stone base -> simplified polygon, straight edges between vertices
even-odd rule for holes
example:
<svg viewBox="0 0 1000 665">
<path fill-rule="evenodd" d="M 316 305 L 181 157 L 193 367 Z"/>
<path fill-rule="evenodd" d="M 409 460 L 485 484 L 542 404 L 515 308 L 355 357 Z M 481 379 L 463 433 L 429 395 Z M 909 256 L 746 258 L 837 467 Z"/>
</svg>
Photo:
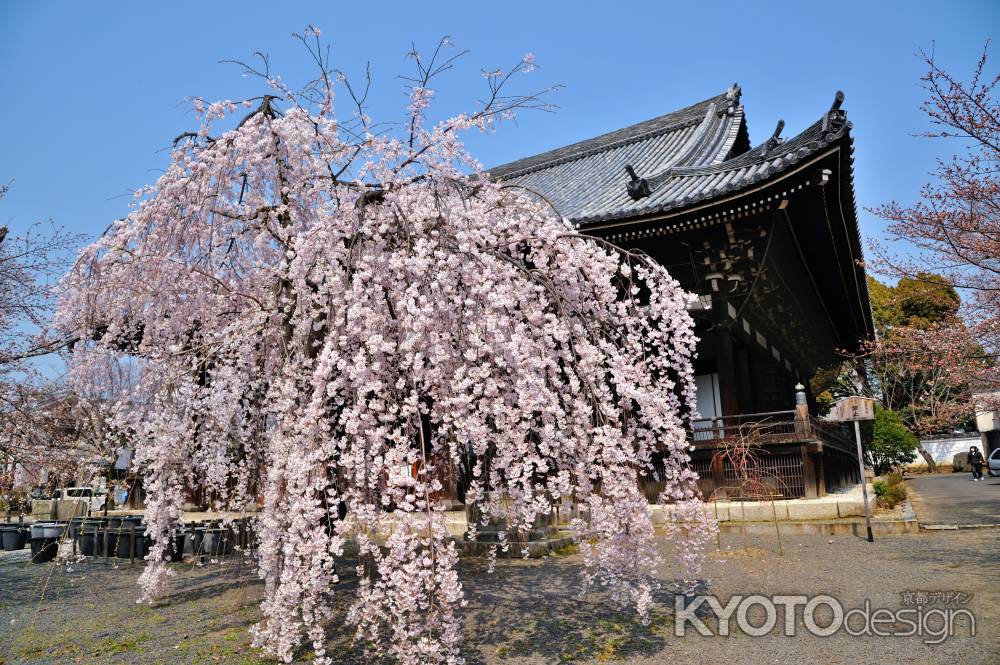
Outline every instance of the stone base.
<svg viewBox="0 0 1000 665">
<path fill-rule="evenodd" d="M 537 558 L 545 556 L 554 551 L 567 547 L 573 543 L 572 537 L 558 530 L 556 511 L 538 516 L 529 530 L 511 529 L 506 519 L 494 516 L 484 517 L 478 505 L 473 504 L 466 507 L 467 524 L 478 524 L 476 540 L 470 542 L 467 530 L 461 538 L 456 540 L 460 553 L 466 556 L 488 556 L 491 548 L 499 544 L 501 532 L 506 534 L 506 540 L 509 546 L 507 553 L 497 547 L 497 556 L 505 558 L 522 558 L 526 548 L 528 558 Z"/>
<path fill-rule="evenodd" d="M 789 521 L 779 522 L 779 529 L 782 537 L 804 534 L 821 535 L 851 535 L 865 538 L 867 530 L 865 519 L 841 519 L 839 520 Z M 724 522 L 719 524 L 720 531 L 725 534 L 746 534 L 775 536 L 775 522 Z M 926 527 L 917 524 L 916 520 L 872 520 L 872 530 L 875 535 L 913 534 Z"/>
<path fill-rule="evenodd" d="M 559 531 L 555 512 L 538 516 L 529 530 L 512 529 L 505 519 L 494 517 L 487 518 L 485 526 L 481 524 L 483 516 L 477 505 L 466 506 L 467 523 L 480 523 L 475 541 L 470 541 L 466 531 L 456 543 L 462 556 L 488 556 L 492 548 L 500 542 L 499 534 L 504 531 L 509 548 L 505 552 L 497 546 L 497 556 L 501 558 L 524 558 L 526 548 L 528 558 L 539 558 L 572 545 L 574 539 L 567 533 Z"/>
<path fill-rule="evenodd" d="M 512 544 L 530 542 L 542 541 L 554 538 L 558 536 L 558 530 L 555 526 L 547 525 L 542 526 L 535 526 L 527 532 L 515 531 L 506 533 L 506 538 L 507 542 Z M 493 525 L 489 525 L 479 529 L 477 533 L 477 542 L 491 544 L 500 542 L 500 530 Z M 467 531 L 463 536 L 464 541 L 469 539 Z"/>
<path fill-rule="evenodd" d="M 527 554 L 528 558 L 540 558 L 566 548 L 575 543 L 572 535 L 555 533 L 551 537 L 521 541 L 509 541 L 509 547 L 507 553 L 497 547 L 497 558 L 524 558 L 524 548 L 528 550 Z M 477 557 L 485 557 L 489 555 L 491 548 L 497 544 L 496 540 L 489 541 L 482 539 L 483 534 L 479 534 L 480 538 L 475 541 L 455 539 L 460 556 Z"/>
<path fill-rule="evenodd" d="M 784 499 L 772 501 L 740 501 L 718 500 L 705 502 L 706 513 L 720 522 L 751 522 L 832 520 L 855 517 L 864 517 L 865 513 L 861 486 L 857 485 L 845 491 L 829 493 L 823 497 L 814 499 Z M 674 507 L 670 504 L 650 506 L 655 525 L 660 525 L 672 519 Z M 870 484 L 868 490 L 870 505 L 873 511 L 875 495 Z"/>
</svg>

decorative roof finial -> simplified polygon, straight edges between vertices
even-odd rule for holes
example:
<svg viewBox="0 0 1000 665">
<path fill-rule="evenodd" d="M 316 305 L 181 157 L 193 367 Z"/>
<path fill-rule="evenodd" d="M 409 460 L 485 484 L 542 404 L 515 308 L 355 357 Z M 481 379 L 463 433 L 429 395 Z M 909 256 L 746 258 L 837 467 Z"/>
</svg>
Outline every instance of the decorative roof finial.
<svg viewBox="0 0 1000 665">
<path fill-rule="evenodd" d="M 735 105 L 739 103 L 741 95 L 741 89 L 737 82 L 734 82 L 727 90 L 726 97 Z"/>
<path fill-rule="evenodd" d="M 763 153 L 765 154 L 780 145 L 784 141 L 779 137 L 784 127 L 785 123 L 783 119 L 779 119 L 775 129 L 772 135 L 765 143 L 763 147 Z"/>
<path fill-rule="evenodd" d="M 721 118 L 724 115 L 731 116 L 735 115 L 735 110 L 739 105 L 741 94 L 741 89 L 735 81 L 726 91 L 726 100 L 728 103 L 718 110 L 717 113 Z"/>
<path fill-rule="evenodd" d="M 646 179 L 639 177 L 631 165 L 626 165 L 625 169 L 631 180 L 627 184 L 627 191 L 630 197 L 634 200 L 639 200 L 651 194 L 651 190 Z"/>
<path fill-rule="evenodd" d="M 838 90 L 830 109 L 824 118 L 822 130 L 824 131 L 837 132 L 841 130 L 847 122 L 846 117 L 846 111 L 842 110 L 841 106 L 844 100 L 844 93 Z"/>
</svg>

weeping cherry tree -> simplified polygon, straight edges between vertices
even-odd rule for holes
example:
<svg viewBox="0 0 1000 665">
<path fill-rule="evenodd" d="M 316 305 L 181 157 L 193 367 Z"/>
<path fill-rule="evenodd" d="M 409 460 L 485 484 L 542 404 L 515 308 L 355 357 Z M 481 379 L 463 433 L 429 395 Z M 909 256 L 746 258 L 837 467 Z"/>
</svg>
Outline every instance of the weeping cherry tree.
<svg viewBox="0 0 1000 665">
<path fill-rule="evenodd" d="M 512 530 L 526 529 L 566 498 L 581 508 L 571 527 L 582 548 L 585 587 L 599 586 L 646 616 L 662 559 L 654 545 L 651 511 L 637 480 L 654 473 L 654 454 L 663 456 L 660 478 L 682 524 L 667 530 L 679 563 L 696 571 L 700 543 L 711 536 L 686 460 L 685 425 L 694 403 L 691 363 L 695 345 L 688 295 L 655 261 L 574 232 L 538 195 L 492 180 L 459 142 L 464 131 L 487 131 L 519 110 L 546 106 L 542 96 L 507 94 L 514 77 L 535 68 L 530 54 L 509 71 L 484 71 L 488 95 L 476 109 L 435 123 L 426 119 L 434 79 L 454 63 L 444 39 L 430 59 L 413 52 L 406 119 L 402 124 L 378 126 L 366 114 L 367 87 L 354 86 L 330 61 L 317 28 L 297 35 L 318 67 L 318 78 L 294 91 L 266 65 L 242 65 L 270 87 L 267 95 L 241 102 L 193 102 L 202 127 L 177 138 L 166 174 L 137 194 L 132 211 L 83 252 L 65 282 L 58 321 L 66 333 L 87 341 L 73 351 L 84 372 L 89 353 L 122 353 L 141 359 L 143 400 L 117 416 L 135 433 L 147 497 L 147 522 L 156 539 L 140 582 L 146 600 L 166 592 L 170 570 L 162 560 L 190 487 L 202 485 L 218 510 L 255 510 L 256 562 L 265 587 L 261 622 L 253 628 L 256 644 L 287 662 L 305 635 L 320 662 L 330 662 L 323 647 L 325 627 L 336 614 L 373 650 L 407 663 L 460 662 L 460 614 L 463 592 L 439 494 L 455 469 L 466 470 L 466 501 L 485 520 L 503 520 Z M 357 549 L 357 590 L 348 598 L 337 591 L 346 545 Z M 334 112 L 336 91 L 349 110 L 342 121 Z"/>
</svg>

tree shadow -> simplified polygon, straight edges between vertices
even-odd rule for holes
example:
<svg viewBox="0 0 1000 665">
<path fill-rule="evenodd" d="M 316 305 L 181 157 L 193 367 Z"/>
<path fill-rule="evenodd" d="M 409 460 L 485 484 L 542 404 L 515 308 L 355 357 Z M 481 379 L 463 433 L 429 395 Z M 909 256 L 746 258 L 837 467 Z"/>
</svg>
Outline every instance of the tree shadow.
<svg viewBox="0 0 1000 665">
<path fill-rule="evenodd" d="M 541 658 L 549 662 L 564 662 L 626 659 L 660 653 L 667 645 L 667 637 L 672 633 L 674 597 L 681 590 L 678 585 L 665 581 L 654 593 L 654 607 L 648 624 L 643 624 L 633 608 L 623 608 L 613 603 L 609 593 L 597 590 L 581 595 L 581 564 L 576 560 L 559 557 L 550 557 L 541 561 L 499 563 L 496 572 L 490 576 L 482 562 L 463 561 L 462 573 L 469 605 L 464 611 L 464 653 L 468 663 L 475 665 L 486 662 L 487 656 Z"/>
</svg>

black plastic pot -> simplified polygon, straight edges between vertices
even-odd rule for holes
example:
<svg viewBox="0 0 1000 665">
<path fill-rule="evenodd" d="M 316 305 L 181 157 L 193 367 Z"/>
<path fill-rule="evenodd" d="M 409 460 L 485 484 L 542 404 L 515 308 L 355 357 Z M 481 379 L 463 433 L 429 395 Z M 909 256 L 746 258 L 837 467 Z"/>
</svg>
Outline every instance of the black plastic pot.
<svg viewBox="0 0 1000 665">
<path fill-rule="evenodd" d="M 247 519 L 242 519 L 234 522 L 230 527 L 231 535 L 231 540 L 234 545 L 247 550 L 255 541 L 255 536 L 251 521 Z"/>
<path fill-rule="evenodd" d="M 190 552 L 193 557 L 198 557 L 204 554 L 203 550 L 205 530 L 203 527 L 197 527 L 190 532 L 187 537 L 187 541 L 190 546 Z"/>
<path fill-rule="evenodd" d="M 112 557 L 116 554 L 120 524 L 120 520 L 118 527 L 114 529 L 111 528 L 109 519 L 107 520 L 102 520 L 94 526 L 95 531 L 94 536 L 94 556 L 103 557 L 105 556 Z"/>
<path fill-rule="evenodd" d="M 32 538 L 31 543 L 32 563 L 43 563 L 51 561 L 56 558 L 58 551 L 58 538 Z"/>
<path fill-rule="evenodd" d="M 205 554 L 212 556 L 219 556 L 231 554 L 233 551 L 234 540 L 232 532 L 226 528 L 209 528 L 204 531 L 203 549 Z"/>
<path fill-rule="evenodd" d="M 142 559 L 149 553 L 150 540 L 146 534 L 144 526 L 136 525 L 133 529 L 129 524 L 125 524 L 122 532 L 118 535 L 116 553 L 119 559 Z"/>
<path fill-rule="evenodd" d="M 24 548 L 28 536 L 28 532 L 15 526 L 2 529 L 2 547 L 4 551 L 18 551 Z"/>
<path fill-rule="evenodd" d="M 130 551 L 132 548 L 132 539 L 131 534 L 127 532 L 122 532 L 117 537 L 116 550 L 114 555 L 121 559 L 126 559 L 130 558 Z"/>
<path fill-rule="evenodd" d="M 70 538 L 76 538 L 80 536 L 86 528 L 92 524 L 92 522 L 89 518 L 81 517 L 70 518 L 67 530 Z"/>
<path fill-rule="evenodd" d="M 30 527 L 32 538 L 58 539 L 65 535 L 66 527 L 65 523 L 51 521 L 45 522 L 35 522 Z"/>
<path fill-rule="evenodd" d="M 104 530 L 98 536 L 99 540 L 98 555 L 111 557 L 115 556 L 118 544 L 118 531 Z"/>
<path fill-rule="evenodd" d="M 163 556 L 163 560 L 170 562 L 179 562 L 183 559 L 184 551 L 187 540 L 187 534 L 179 531 L 175 535 L 167 544 Z"/>
<path fill-rule="evenodd" d="M 79 551 L 83 556 L 94 556 L 98 550 L 96 549 L 97 537 L 96 529 L 91 528 L 84 528 L 79 534 L 77 539 Z"/>
</svg>

